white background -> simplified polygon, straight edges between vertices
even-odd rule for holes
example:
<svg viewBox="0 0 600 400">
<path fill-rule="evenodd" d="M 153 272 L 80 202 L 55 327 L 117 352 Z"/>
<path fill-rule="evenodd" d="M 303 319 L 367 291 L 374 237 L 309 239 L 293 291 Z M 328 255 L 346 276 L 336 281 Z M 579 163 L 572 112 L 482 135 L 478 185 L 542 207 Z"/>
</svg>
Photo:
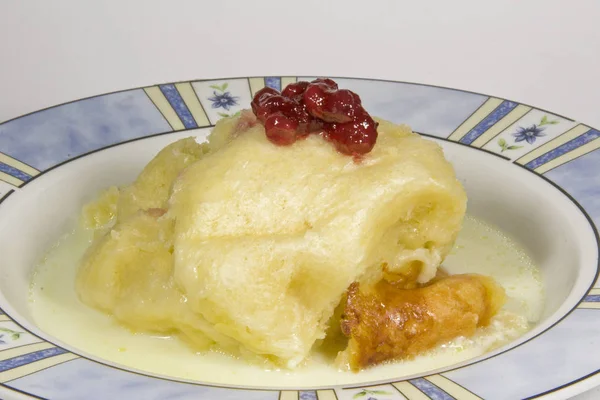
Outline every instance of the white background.
<svg viewBox="0 0 600 400">
<path fill-rule="evenodd" d="M 308 0 L 298 1 L 254 0 L 170 1 L 15 1 L 0 1 L 0 121 L 62 102 L 110 91 L 178 80 L 245 75 L 329 75 L 384 78 L 426 83 L 471 90 L 519 101 L 560 113 L 600 128 L 600 4 L 597 0 L 489 1 Z"/>
<path fill-rule="evenodd" d="M 600 128 L 600 0 L 485 1 L 314 0 L 292 1 L 261 0 L 165 1 L 80 1 L 74 0 L 34 1 L 0 0 L 0 122 L 39 109 L 67 101 L 112 91 L 174 81 L 202 78 L 257 75 L 324 75 L 380 78 L 426 83 L 480 92 L 534 105 Z M 599 392 L 586 398 L 600 398 Z"/>
</svg>

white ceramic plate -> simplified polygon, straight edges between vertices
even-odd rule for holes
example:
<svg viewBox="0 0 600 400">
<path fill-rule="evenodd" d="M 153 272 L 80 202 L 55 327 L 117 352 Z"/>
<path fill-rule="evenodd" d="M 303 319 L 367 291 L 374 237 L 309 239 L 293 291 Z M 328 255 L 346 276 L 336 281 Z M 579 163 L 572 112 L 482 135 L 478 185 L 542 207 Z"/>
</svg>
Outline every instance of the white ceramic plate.
<svg viewBox="0 0 600 400">
<path fill-rule="evenodd" d="M 247 107 L 254 92 L 267 85 L 278 89 L 303 77 L 255 77 L 173 83 L 118 92 L 75 101 L 26 115 L 0 124 L 0 350 L 0 393 L 4 397 L 79 399 L 125 398 L 129 399 L 202 398 L 253 399 L 469 399 L 566 398 L 598 384 L 596 359 L 600 356 L 600 286 L 595 289 L 598 270 L 598 235 L 593 223 L 600 221 L 600 132 L 568 118 L 522 104 L 490 96 L 439 87 L 397 82 L 336 78 L 340 85 L 359 93 L 369 113 L 392 121 L 409 124 L 415 131 L 440 142 L 469 194 L 469 212 L 494 223 L 517 239 L 528 249 L 542 270 L 548 297 L 541 323 L 517 341 L 477 359 L 412 376 L 366 382 L 350 387 L 277 387 L 235 387 L 235 380 L 229 385 L 182 381 L 126 368 L 88 354 L 41 331 L 34 325 L 27 301 L 32 268 L 69 225 L 82 204 L 104 186 L 129 182 L 160 147 L 180 137 L 194 135 L 203 137 L 218 119 Z"/>
</svg>

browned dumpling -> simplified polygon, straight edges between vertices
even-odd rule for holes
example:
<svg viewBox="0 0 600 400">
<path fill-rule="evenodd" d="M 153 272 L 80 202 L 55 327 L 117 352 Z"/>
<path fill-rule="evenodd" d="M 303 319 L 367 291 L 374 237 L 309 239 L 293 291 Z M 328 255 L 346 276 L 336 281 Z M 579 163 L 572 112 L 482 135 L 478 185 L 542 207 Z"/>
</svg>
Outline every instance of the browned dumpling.
<svg viewBox="0 0 600 400">
<path fill-rule="evenodd" d="M 347 349 L 339 355 L 338 362 L 345 364 L 355 371 L 387 361 L 401 359 L 409 359 L 436 346 L 459 336 L 472 336 L 478 327 L 485 326 L 502 306 L 505 300 L 504 289 L 488 277 L 473 274 L 443 277 L 424 287 L 412 289 L 402 289 L 384 281 L 380 282 L 372 288 L 364 289 L 357 283 L 352 284 L 349 288 L 341 321 L 342 332 L 349 338 Z"/>
</svg>

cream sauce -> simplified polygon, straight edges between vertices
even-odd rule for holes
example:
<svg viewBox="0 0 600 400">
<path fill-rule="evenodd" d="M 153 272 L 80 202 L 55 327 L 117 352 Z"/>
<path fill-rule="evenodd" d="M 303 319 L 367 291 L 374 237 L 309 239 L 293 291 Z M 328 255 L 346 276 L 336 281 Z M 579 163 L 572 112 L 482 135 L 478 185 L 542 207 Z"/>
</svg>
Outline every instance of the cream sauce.
<svg viewBox="0 0 600 400">
<path fill-rule="evenodd" d="M 452 274 L 469 272 L 492 276 L 504 287 L 509 298 L 504 308 L 487 328 L 482 329 L 472 338 L 459 338 L 413 360 L 382 365 L 356 374 L 337 370 L 325 354 L 316 352 L 306 364 L 293 371 L 271 370 L 218 353 L 196 354 L 183 342 L 175 338 L 154 336 L 132 332 L 122 327 L 109 316 L 83 305 L 77 298 L 74 281 L 79 260 L 91 242 L 91 232 L 78 229 L 63 237 L 44 259 L 34 274 L 31 291 L 31 307 L 34 320 L 40 329 L 87 355 L 154 374 L 209 383 L 263 387 L 267 386 L 290 387 L 355 384 L 378 380 L 397 378 L 451 365 L 480 355 L 515 339 L 530 329 L 540 317 L 544 301 L 544 293 L 540 273 L 524 249 L 497 229 L 468 216 L 454 248 L 444 264 L 445 269 Z"/>
</svg>

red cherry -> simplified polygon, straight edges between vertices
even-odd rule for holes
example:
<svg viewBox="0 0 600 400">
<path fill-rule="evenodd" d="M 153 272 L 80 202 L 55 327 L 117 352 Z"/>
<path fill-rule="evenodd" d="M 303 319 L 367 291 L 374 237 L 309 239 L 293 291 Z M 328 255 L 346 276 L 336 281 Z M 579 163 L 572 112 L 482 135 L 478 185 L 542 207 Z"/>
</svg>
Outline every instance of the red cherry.
<svg viewBox="0 0 600 400">
<path fill-rule="evenodd" d="M 350 122 L 353 118 L 357 109 L 362 109 L 360 101 L 360 98 L 351 91 L 343 89 L 331 93 L 327 99 L 323 111 L 322 119 L 328 122 L 339 122 L 341 123 Z"/>
<path fill-rule="evenodd" d="M 304 103 L 296 103 L 293 108 L 289 111 L 289 116 L 296 120 L 300 123 L 308 123 L 309 121 L 313 119 L 313 118 L 308 112 Z"/>
<path fill-rule="evenodd" d="M 254 97 L 251 103 L 252 110 L 256 114 L 261 105 L 261 103 L 269 97 L 275 95 L 279 95 L 278 91 L 269 87 L 265 87 L 257 92 Z"/>
<path fill-rule="evenodd" d="M 336 82 L 330 79 L 326 78 L 317 78 L 310 83 L 313 84 L 319 84 L 323 85 L 332 90 L 337 90 L 338 86 Z"/>
<path fill-rule="evenodd" d="M 296 105 L 293 101 L 278 94 L 277 95 L 269 94 L 265 94 L 261 97 L 261 101 L 259 102 L 255 112 L 256 115 L 259 120 L 264 123 L 269 116 L 274 113 L 278 112 L 282 112 L 285 110 L 290 110 Z"/>
<path fill-rule="evenodd" d="M 341 153 L 349 155 L 361 155 L 370 152 L 373 148 L 377 139 L 377 128 L 378 124 L 364 111 L 354 121 L 346 123 L 334 123 L 327 126 L 328 137 Z"/>
<path fill-rule="evenodd" d="M 288 145 L 293 144 L 296 140 L 296 132 L 298 128 L 298 123 L 287 117 L 280 114 L 276 114 L 269 116 L 265 123 L 265 129 L 267 138 L 276 145 Z"/>
<path fill-rule="evenodd" d="M 323 85 L 315 84 L 310 84 L 304 93 L 303 100 L 306 106 L 308 113 L 317 118 L 322 118 L 323 114 L 323 111 L 326 106 L 326 100 L 329 95 L 329 90 L 327 86 Z"/>
<path fill-rule="evenodd" d="M 293 83 L 286 86 L 283 90 L 281 94 L 286 97 L 297 100 L 301 100 L 301 97 L 306 89 L 309 85 L 309 83 L 305 81 L 298 81 L 300 82 Z"/>
<path fill-rule="evenodd" d="M 356 109 L 361 107 L 360 98 L 349 90 L 333 90 L 321 84 L 311 84 L 304 93 L 304 101 L 310 114 L 327 122 L 335 122 L 344 123 L 352 121 Z"/>
<path fill-rule="evenodd" d="M 311 133 L 323 132 L 324 128 L 324 124 L 322 120 L 311 118 L 306 122 L 300 122 L 298 129 L 298 135 L 305 136 Z"/>
<path fill-rule="evenodd" d="M 261 104 L 260 103 L 263 99 L 272 95 L 279 95 L 280 93 L 276 90 L 270 87 L 264 87 L 264 88 L 258 91 L 255 95 L 253 99 L 257 104 Z"/>
</svg>

